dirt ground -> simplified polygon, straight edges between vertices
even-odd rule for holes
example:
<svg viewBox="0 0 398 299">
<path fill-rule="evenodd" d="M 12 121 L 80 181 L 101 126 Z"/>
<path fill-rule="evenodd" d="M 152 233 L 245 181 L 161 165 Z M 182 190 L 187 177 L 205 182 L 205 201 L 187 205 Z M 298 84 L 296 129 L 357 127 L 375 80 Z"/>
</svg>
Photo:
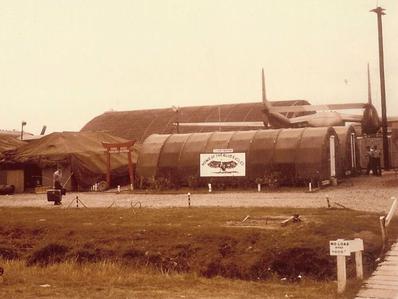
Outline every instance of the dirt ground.
<svg viewBox="0 0 398 299">
<path fill-rule="evenodd" d="M 368 176 L 361 176 L 344 179 L 336 186 L 329 186 L 310 193 L 305 187 L 297 188 L 284 187 L 276 190 L 268 190 L 264 188 L 260 193 L 253 189 L 241 190 L 229 190 L 223 191 L 213 190 L 212 194 L 204 190 L 182 190 L 158 193 L 140 190 L 133 193 L 123 191 L 119 194 L 112 192 L 100 193 L 96 192 L 70 193 L 63 197 L 63 205 L 58 208 L 76 207 L 76 197 L 79 197 L 79 208 L 84 204 L 88 207 L 126 207 L 136 206 L 160 208 L 165 207 L 183 207 L 188 205 L 187 192 L 191 192 L 191 206 L 199 206 L 248 207 L 287 207 L 314 208 L 327 206 L 327 197 L 332 205 L 339 204 L 351 209 L 383 213 L 388 211 L 393 201 L 391 197 L 398 197 L 398 176 L 396 172 L 384 172 L 382 177 Z M 0 207 L 35 207 L 54 208 L 53 204 L 46 199 L 46 194 L 17 194 L 8 196 L 0 196 Z"/>
</svg>

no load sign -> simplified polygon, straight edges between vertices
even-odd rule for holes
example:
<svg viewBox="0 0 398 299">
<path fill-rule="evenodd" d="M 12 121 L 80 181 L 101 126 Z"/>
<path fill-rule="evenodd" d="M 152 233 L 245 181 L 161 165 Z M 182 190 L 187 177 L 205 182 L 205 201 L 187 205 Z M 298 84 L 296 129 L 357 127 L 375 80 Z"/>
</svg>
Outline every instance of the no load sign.
<svg viewBox="0 0 398 299">
<path fill-rule="evenodd" d="M 335 241 L 329 241 L 330 247 L 330 255 L 333 256 L 343 255 L 344 256 L 350 256 L 351 252 L 363 251 L 363 240 L 360 239 L 348 240 L 339 239 Z"/>
<path fill-rule="evenodd" d="M 330 255 L 333 256 L 343 255 L 344 256 L 350 256 L 351 253 L 350 248 L 350 244 L 348 240 L 337 240 L 335 241 L 330 241 Z"/>
</svg>

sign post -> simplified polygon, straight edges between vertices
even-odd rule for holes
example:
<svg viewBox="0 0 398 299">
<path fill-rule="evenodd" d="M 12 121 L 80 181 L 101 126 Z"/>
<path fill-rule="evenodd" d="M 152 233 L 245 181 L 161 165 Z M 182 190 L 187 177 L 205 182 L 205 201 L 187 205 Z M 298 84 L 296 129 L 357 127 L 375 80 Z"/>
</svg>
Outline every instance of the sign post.
<svg viewBox="0 0 398 299">
<path fill-rule="evenodd" d="M 356 273 L 356 277 L 359 279 L 363 279 L 363 270 L 362 253 L 363 249 L 364 251 L 363 240 L 359 238 L 355 238 L 357 239 L 351 240 L 349 241 L 350 245 L 350 252 L 354 252 L 355 253 Z"/>
<path fill-rule="evenodd" d="M 349 242 L 342 239 L 337 239 L 339 240 L 329 242 L 330 248 L 330 255 L 333 256 L 337 256 L 337 280 L 338 284 L 337 291 L 339 294 L 344 292 L 346 287 L 346 256 L 350 256 L 351 252 L 350 251 Z"/>
<path fill-rule="evenodd" d="M 363 277 L 362 253 L 363 249 L 363 240 L 358 238 L 352 240 L 346 240 L 340 239 L 333 241 L 329 241 L 330 249 L 330 256 L 337 256 L 337 281 L 338 285 L 337 288 L 337 292 L 340 294 L 344 292 L 346 287 L 346 256 L 350 256 L 352 252 L 355 252 L 356 272 L 357 278 L 362 279 Z"/>
</svg>

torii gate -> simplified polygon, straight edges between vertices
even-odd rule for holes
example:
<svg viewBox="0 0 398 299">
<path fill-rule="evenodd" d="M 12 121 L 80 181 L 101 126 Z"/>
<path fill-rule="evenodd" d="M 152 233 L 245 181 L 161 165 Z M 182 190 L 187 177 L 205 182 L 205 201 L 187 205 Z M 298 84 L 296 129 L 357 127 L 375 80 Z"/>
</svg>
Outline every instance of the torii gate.
<svg viewBox="0 0 398 299">
<path fill-rule="evenodd" d="M 131 154 L 132 148 L 135 143 L 135 141 L 129 141 L 125 142 L 119 143 L 114 143 L 102 142 L 102 144 L 106 150 L 107 152 L 107 173 L 106 180 L 109 188 L 111 180 L 111 154 L 116 153 L 128 153 L 128 165 L 130 182 L 132 191 L 134 188 L 134 177 L 132 163 L 131 158 Z"/>
</svg>

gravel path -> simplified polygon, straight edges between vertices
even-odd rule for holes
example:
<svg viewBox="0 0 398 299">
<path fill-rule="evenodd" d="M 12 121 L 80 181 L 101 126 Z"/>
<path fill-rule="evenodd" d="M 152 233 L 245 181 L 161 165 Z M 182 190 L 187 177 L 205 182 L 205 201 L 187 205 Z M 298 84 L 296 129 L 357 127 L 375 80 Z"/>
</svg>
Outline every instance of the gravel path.
<svg viewBox="0 0 398 299">
<path fill-rule="evenodd" d="M 398 197 L 398 176 L 392 172 L 388 172 L 381 177 L 363 176 L 347 179 L 337 186 L 326 187 L 316 192 L 309 193 L 305 188 L 283 188 L 274 192 L 266 191 L 260 192 L 252 191 L 230 192 L 196 193 L 191 190 L 191 206 L 202 206 L 247 207 L 297 207 L 302 208 L 313 207 L 327 207 L 326 196 L 332 204 L 337 203 L 353 209 L 383 213 L 388 211 L 393 201 L 392 196 Z M 174 194 L 124 193 L 116 194 L 112 192 L 100 193 L 86 192 L 84 193 L 69 193 L 63 197 L 63 205 L 56 208 L 66 208 L 70 203 L 70 207 L 76 207 L 76 195 L 86 206 L 102 208 L 111 206 L 122 207 L 129 207 L 133 204 L 140 202 L 143 207 L 152 207 L 156 208 L 169 207 L 187 207 L 187 194 L 182 192 Z M 53 204 L 46 199 L 46 194 L 18 194 L 9 196 L 0 196 L 0 207 L 31 207 L 54 208 Z M 79 207 L 83 206 L 79 202 Z"/>
</svg>

